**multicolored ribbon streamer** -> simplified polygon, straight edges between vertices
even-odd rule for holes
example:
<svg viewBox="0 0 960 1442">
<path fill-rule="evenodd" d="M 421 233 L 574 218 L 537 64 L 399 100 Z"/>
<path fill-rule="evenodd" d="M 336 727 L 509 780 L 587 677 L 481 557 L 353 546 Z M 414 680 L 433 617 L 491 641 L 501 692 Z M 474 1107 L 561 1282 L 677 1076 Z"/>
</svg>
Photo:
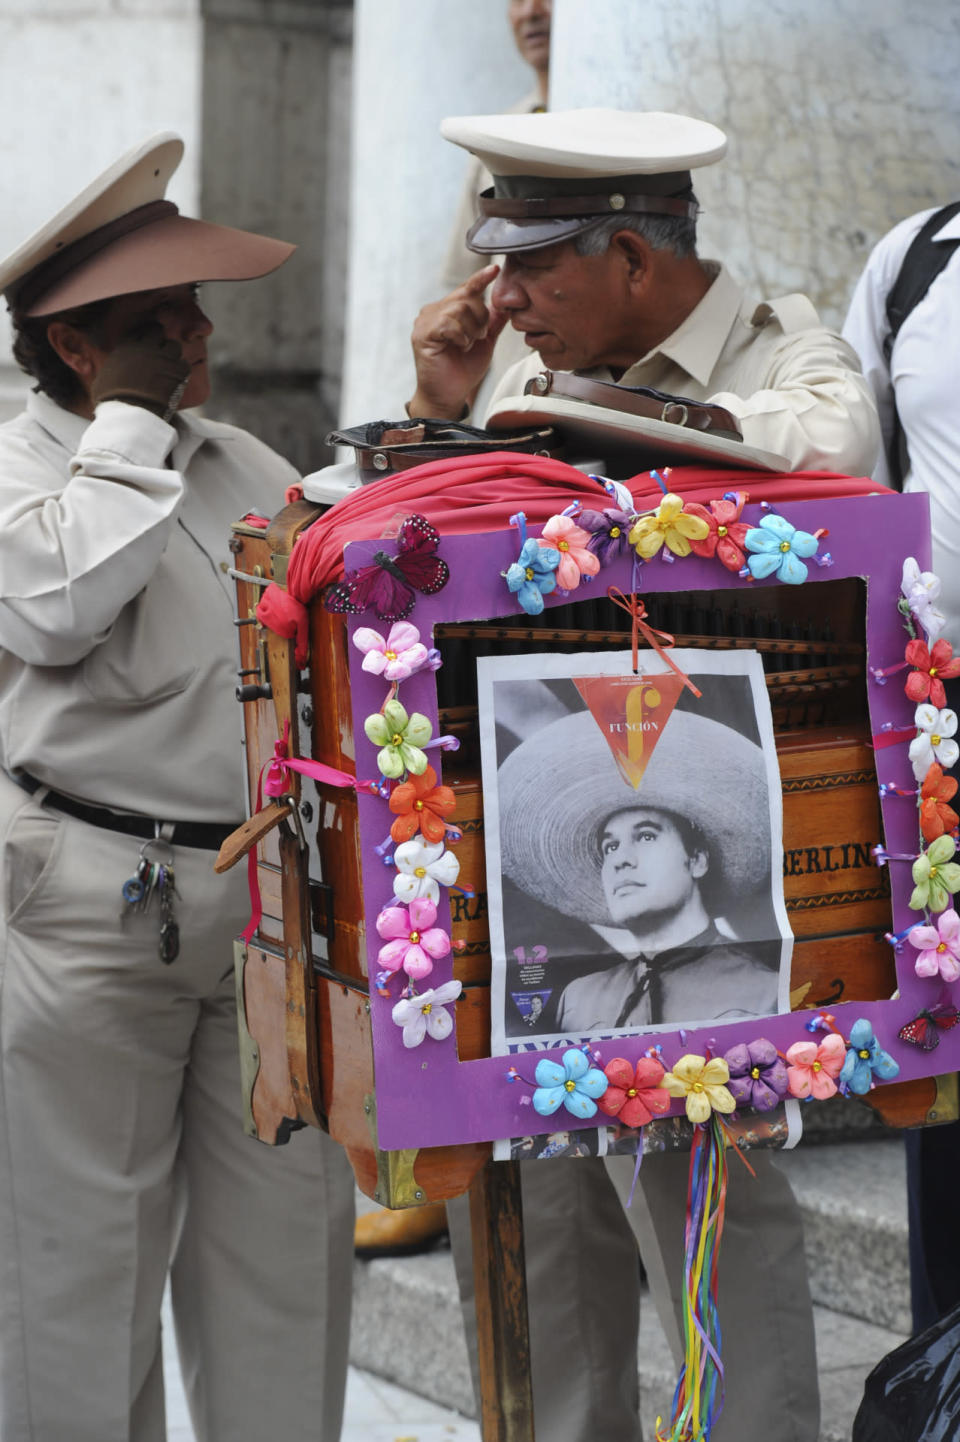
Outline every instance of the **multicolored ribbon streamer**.
<svg viewBox="0 0 960 1442">
<path fill-rule="evenodd" d="M 640 633 L 648 645 L 652 647 L 696 697 L 700 698 L 702 693 L 673 661 L 664 647 L 672 647 L 675 643 L 674 635 L 656 629 L 649 625 L 644 601 L 634 593 L 628 597 L 617 587 L 611 586 L 607 588 L 607 597 L 631 617 L 632 627 L 631 632 L 632 668 L 635 674 L 638 668 L 638 652 Z"/>
<path fill-rule="evenodd" d="M 697 1128 L 690 1159 L 685 1245 L 683 1316 L 684 1326 L 684 1362 L 674 1395 L 672 1420 L 666 1432 L 657 1418 L 657 1442 L 709 1442 L 711 1431 L 723 1408 L 724 1378 L 721 1356 L 721 1332 L 717 1301 L 717 1264 L 725 1214 L 727 1167 L 725 1141 L 718 1117 L 713 1113 L 709 1122 Z"/>
</svg>

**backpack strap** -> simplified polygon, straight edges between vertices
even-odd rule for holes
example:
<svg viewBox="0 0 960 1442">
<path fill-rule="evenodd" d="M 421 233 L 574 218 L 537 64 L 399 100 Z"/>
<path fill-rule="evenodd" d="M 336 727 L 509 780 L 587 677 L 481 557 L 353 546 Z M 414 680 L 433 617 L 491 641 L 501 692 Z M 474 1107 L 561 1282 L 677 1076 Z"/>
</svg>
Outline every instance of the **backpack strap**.
<svg viewBox="0 0 960 1442">
<path fill-rule="evenodd" d="M 884 340 L 883 348 L 885 358 L 889 362 L 893 344 L 905 320 L 926 294 L 934 280 L 946 266 L 960 243 L 960 238 L 940 241 L 933 240 L 938 230 L 960 211 L 960 201 L 956 201 L 940 209 L 930 216 L 908 247 L 896 279 L 887 296 L 886 311 L 890 328 Z"/>
<path fill-rule="evenodd" d="M 960 239 L 934 240 L 936 233 L 960 211 L 960 200 L 935 211 L 922 226 L 906 251 L 897 276 L 887 296 L 886 311 L 889 329 L 883 340 L 883 355 L 889 369 L 894 342 L 902 326 L 912 311 L 925 296 L 932 283 L 946 266 L 960 243 Z M 887 456 L 890 479 L 897 489 L 902 491 L 904 478 L 910 465 L 906 441 L 894 400 L 893 425 Z"/>
</svg>

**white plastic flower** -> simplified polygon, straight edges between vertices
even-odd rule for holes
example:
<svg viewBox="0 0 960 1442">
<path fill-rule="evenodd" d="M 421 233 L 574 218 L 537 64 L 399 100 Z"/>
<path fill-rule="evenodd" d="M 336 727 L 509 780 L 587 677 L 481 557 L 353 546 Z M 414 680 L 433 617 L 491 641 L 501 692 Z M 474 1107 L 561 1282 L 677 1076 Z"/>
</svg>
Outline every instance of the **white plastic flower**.
<svg viewBox="0 0 960 1442">
<path fill-rule="evenodd" d="M 939 578 L 933 572 L 921 572 L 915 559 L 910 557 L 905 560 L 903 565 L 901 589 L 915 618 L 931 639 L 937 636 L 945 624 L 946 617 L 934 604 L 939 597 L 941 586 Z"/>
<path fill-rule="evenodd" d="M 936 762 L 946 769 L 952 768 L 960 756 L 960 747 L 953 738 L 958 728 L 958 716 L 949 708 L 941 710 L 928 703 L 923 703 L 917 707 L 914 720 L 919 733 L 910 744 L 909 753 L 915 777 L 922 783 L 930 766 Z"/>
<path fill-rule="evenodd" d="M 403 1028 L 402 1039 L 405 1047 L 412 1048 L 420 1045 L 428 1032 L 432 1039 L 439 1041 L 450 1035 L 454 1021 L 444 1006 L 458 998 L 462 989 L 460 981 L 454 980 L 410 998 L 401 1000 L 392 1009 L 392 1021 Z"/>
<path fill-rule="evenodd" d="M 418 629 L 409 622 L 398 621 L 391 628 L 386 638 L 371 628 L 361 627 L 354 633 L 353 644 L 364 653 L 362 670 L 378 675 L 382 674 L 389 682 L 407 679 L 424 665 L 428 656 L 427 648 L 420 641 Z"/>
<path fill-rule="evenodd" d="M 439 885 L 450 886 L 455 884 L 459 874 L 459 861 L 454 853 L 445 849 L 442 842 L 431 844 L 417 838 L 398 845 L 394 852 L 397 874 L 394 880 L 394 895 L 406 903 L 418 898 L 427 898 L 435 904 L 439 901 Z"/>
</svg>

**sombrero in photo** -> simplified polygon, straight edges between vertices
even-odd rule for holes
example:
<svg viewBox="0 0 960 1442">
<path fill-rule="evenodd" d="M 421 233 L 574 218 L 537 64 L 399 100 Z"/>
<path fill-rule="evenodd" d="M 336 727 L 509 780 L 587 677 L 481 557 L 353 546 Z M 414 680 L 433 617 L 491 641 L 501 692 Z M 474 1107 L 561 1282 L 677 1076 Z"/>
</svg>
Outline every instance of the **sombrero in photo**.
<svg viewBox="0 0 960 1442">
<path fill-rule="evenodd" d="M 556 721 L 526 739 L 510 753 L 498 770 L 501 872 L 524 892 L 560 913 L 588 923 L 611 924 L 601 878 L 600 831 L 612 814 L 644 806 L 686 819 L 701 831 L 709 848 L 711 885 L 739 902 L 769 888 L 771 863 L 768 791 L 762 749 L 740 733 L 714 719 L 675 708 L 660 735 L 637 790 L 624 780 L 590 711 L 575 713 Z"/>
<path fill-rule="evenodd" d="M 183 139 L 171 132 L 160 132 L 129 150 L 95 179 L 0 264 L 0 288 L 11 311 L 22 317 L 40 317 L 119 295 L 198 282 L 255 279 L 279 267 L 296 249 L 291 244 L 242 230 L 181 216 L 176 205 L 164 199 L 166 188 L 184 153 Z"/>
</svg>

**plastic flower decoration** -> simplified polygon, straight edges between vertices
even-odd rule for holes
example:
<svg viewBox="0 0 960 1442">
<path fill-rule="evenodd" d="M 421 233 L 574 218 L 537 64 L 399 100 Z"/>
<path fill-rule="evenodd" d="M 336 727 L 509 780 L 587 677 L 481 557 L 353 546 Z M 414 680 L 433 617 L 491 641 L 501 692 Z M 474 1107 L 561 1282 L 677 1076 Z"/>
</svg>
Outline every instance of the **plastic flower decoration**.
<svg viewBox="0 0 960 1442">
<path fill-rule="evenodd" d="M 919 910 L 926 908 L 935 913 L 943 912 L 949 905 L 952 894 L 960 888 L 960 866 L 952 860 L 956 848 L 952 837 L 942 834 L 913 863 L 912 874 L 915 885 L 908 904 L 912 909 Z"/>
<path fill-rule="evenodd" d="M 695 554 L 709 558 L 715 557 L 729 570 L 738 574 L 746 562 L 744 547 L 749 527 L 738 519 L 747 498 L 743 493 L 731 493 L 721 499 L 709 501 L 709 511 L 697 506 L 695 513 L 703 515 L 709 528 L 707 536 L 701 540 L 692 540 L 691 548 Z M 688 509 L 695 509 L 691 504 Z"/>
<path fill-rule="evenodd" d="M 408 1048 L 419 1046 L 428 1034 L 434 1040 L 444 1040 L 452 1032 L 453 1020 L 445 1006 L 459 998 L 462 988 L 461 983 L 455 980 L 398 1002 L 392 1009 L 392 1021 L 403 1028 L 402 1035 L 403 1045 Z"/>
<path fill-rule="evenodd" d="M 946 619 L 935 603 L 940 593 L 941 583 L 934 573 L 920 571 L 917 561 L 911 557 L 904 560 L 901 588 L 907 607 L 931 640 L 942 630 Z"/>
<path fill-rule="evenodd" d="M 378 953 L 378 964 L 386 971 L 395 972 L 401 968 L 412 978 L 419 979 L 428 975 L 433 969 L 433 961 L 447 955 L 452 947 L 450 937 L 435 925 L 437 909 L 433 901 L 426 898 L 415 898 L 406 906 L 388 907 L 381 911 L 376 922 L 377 931 L 387 942 Z"/>
<path fill-rule="evenodd" d="M 588 535 L 587 547 L 598 559 L 601 566 L 606 566 L 620 554 L 627 543 L 628 535 L 635 519 L 634 515 L 615 508 L 606 508 L 602 511 L 581 510 L 577 517 L 578 524 Z"/>
<path fill-rule="evenodd" d="M 769 1111 L 778 1104 L 788 1090 L 787 1068 L 773 1043 L 762 1037 L 752 1042 L 737 1044 L 725 1053 L 724 1058 L 729 1070 L 729 1091 L 737 1105 L 751 1106 L 758 1111 Z"/>
<path fill-rule="evenodd" d="M 600 570 L 599 558 L 587 547 L 591 536 L 569 516 L 557 515 L 548 520 L 537 543 L 541 549 L 554 550 L 561 555 L 555 575 L 559 586 L 565 590 L 572 590 L 579 586 L 582 575 L 595 576 Z"/>
<path fill-rule="evenodd" d="M 551 547 L 541 547 L 535 538 L 524 541 L 517 561 L 510 566 L 505 574 L 508 589 L 516 594 L 522 609 L 528 614 L 534 615 L 542 613 L 544 606 L 543 596 L 555 590 L 557 583 L 556 572 L 561 560 L 560 552 Z"/>
<path fill-rule="evenodd" d="M 664 546 L 677 556 L 686 557 L 691 553 L 691 541 L 704 539 L 710 530 L 707 521 L 687 508 L 680 497 L 669 492 L 660 504 L 656 512 L 637 518 L 629 533 L 628 539 L 642 559 L 652 559 Z"/>
<path fill-rule="evenodd" d="M 391 825 L 390 832 L 393 841 L 398 844 L 408 841 L 419 831 L 426 841 L 433 843 L 442 841 L 446 833 L 446 818 L 455 810 L 456 797 L 452 788 L 438 785 L 436 771 L 429 763 L 421 775 L 414 775 L 390 791 L 389 806 L 396 818 Z"/>
<path fill-rule="evenodd" d="M 398 846 L 393 853 L 397 871 L 393 886 L 395 897 L 407 903 L 419 898 L 426 898 L 435 904 L 439 901 L 439 885 L 450 886 L 455 884 L 459 874 L 459 861 L 452 851 L 445 850 L 442 843 L 431 844 L 415 838 Z"/>
<path fill-rule="evenodd" d="M 776 575 L 779 580 L 788 584 L 801 584 L 807 579 L 808 569 L 801 558 L 808 558 L 815 555 L 819 546 L 819 539 L 812 534 L 799 530 L 781 516 L 769 512 L 761 518 L 758 527 L 748 529 L 744 541 L 746 550 L 751 553 L 747 560 L 747 568 L 754 579 L 764 579 Z"/>
<path fill-rule="evenodd" d="M 948 831 L 953 831 L 960 823 L 960 816 L 948 803 L 953 799 L 960 783 L 953 777 L 945 777 L 942 768 L 938 763 L 933 763 L 927 772 L 920 789 L 919 823 L 923 838 L 928 844 Z"/>
<path fill-rule="evenodd" d="M 564 1052 L 561 1064 L 545 1058 L 538 1062 L 535 1071 L 537 1086 L 532 1098 L 534 1108 L 540 1115 L 547 1116 L 557 1111 L 562 1105 L 575 1116 L 586 1119 L 592 1117 L 597 1111 L 596 1098 L 601 1097 L 608 1087 L 608 1079 L 602 1071 L 591 1066 L 584 1052 L 578 1048 L 571 1048 Z"/>
<path fill-rule="evenodd" d="M 909 699 L 916 703 L 928 701 L 935 707 L 941 709 L 946 706 L 946 696 L 943 681 L 960 675 L 960 658 L 954 658 L 951 644 L 944 640 L 937 640 L 931 648 L 923 640 L 913 639 L 906 644 L 905 659 L 913 669 L 905 682 L 905 692 Z"/>
<path fill-rule="evenodd" d="M 921 977 L 938 977 L 949 984 L 960 979 L 960 917 L 952 907 L 938 915 L 936 925 L 916 925 L 909 931 L 907 939 L 918 951 L 915 963 L 915 973 Z"/>
<path fill-rule="evenodd" d="M 675 1063 L 671 1071 L 666 1072 L 661 1083 L 671 1096 L 684 1098 L 687 1118 L 694 1123 L 707 1122 L 713 1110 L 723 1113 L 733 1113 L 736 1108 L 736 1102 L 725 1084 L 730 1079 L 727 1062 L 721 1058 L 708 1059 L 695 1054 L 686 1054 Z"/>
<path fill-rule="evenodd" d="M 654 1114 L 663 1114 L 669 1109 L 670 1098 L 660 1085 L 664 1074 L 663 1065 L 654 1058 L 643 1057 L 634 1065 L 621 1058 L 614 1058 L 603 1068 L 609 1084 L 598 1104 L 605 1114 L 617 1117 L 627 1127 L 636 1128 L 646 1125 Z"/>
<path fill-rule="evenodd" d="M 910 744 L 909 755 L 917 781 L 924 779 L 929 768 L 935 761 L 948 769 L 954 766 L 960 756 L 960 747 L 953 738 L 957 730 L 958 720 L 956 713 L 950 709 L 940 709 L 928 703 L 923 703 L 916 708 L 914 721 L 919 733 Z"/>
<path fill-rule="evenodd" d="M 386 638 L 372 628 L 362 627 L 353 634 L 353 643 L 364 655 L 362 670 L 377 675 L 383 675 L 389 682 L 407 679 L 427 662 L 428 649 L 420 642 L 418 629 L 408 622 L 399 621 L 393 624 Z"/>
<path fill-rule="evenodd" d="M 846 1059 L 846 1047 L 843 1037 L 835 1033 L 829 1033 L 820 1044 L 814 1041 L 800 1041 L 791 1045 L 786 1052 L 788 1088 L 791 1095 L 800 1098 L 812 1097 L 817 1100 L 824 1100 L 834 1095 L 837 1090 L 836 1080 Z"/>
<path fill-rule="evenodd" d="M 415 774 L 423 774 L 427 765 L 427 756 L 421 748 L 431 737 L 432 729 L 430 721 L 418 711 L 409 715 L 397 699 L 386 701 L 382 712 L 366 717 L 363 728 L 369 740 L 382 749 L 378 752 L 377 763 L 383 775 L 393 779 L 399 778 L 405 770 Z"/>
<path fill-rule="evenodd" d="M 891 1080 L 899 1074 L 899 1065 L 880 1045 L 868 1020 L 859 1018 L 854 1024 L 851 1030 L 847 1055 L 838 1076 L 838 1082 L 856 1095 L 864 1095 L 872 1088 L 874 1075 L 882 1080 Z"/>
</svg>

